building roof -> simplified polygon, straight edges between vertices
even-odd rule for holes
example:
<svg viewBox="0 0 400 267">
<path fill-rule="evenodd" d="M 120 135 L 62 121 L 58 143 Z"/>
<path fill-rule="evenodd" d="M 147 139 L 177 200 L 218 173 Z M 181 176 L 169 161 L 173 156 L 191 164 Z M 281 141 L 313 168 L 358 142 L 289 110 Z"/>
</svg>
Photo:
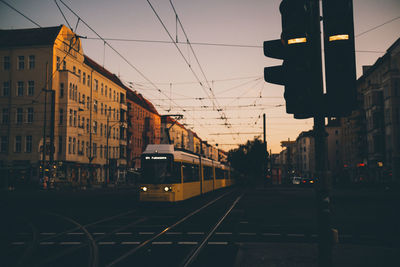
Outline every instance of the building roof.
<svg viewBox="0 0 400 267">
<path fill-rule="evenodd" d="M 15 47 L 34 46 L 53 45 L 63 25 L 54 27 L 38 28 L 21 29 L 11 30 L 0 30 L 0 47 Z"/>
<path fill-rule="evenodd" d="M 379 57 L 373 65 L 368 67 L 361 77 L 357 80 L 358 83 L 362 82 L 367 77 L 376 69 L 388 58 L 390 57 L 392 51 L 398 46 L 400 46 L 400 38 L 398 38 L 387 50 L 385 54 L 381 57 Z"/>
</svg>

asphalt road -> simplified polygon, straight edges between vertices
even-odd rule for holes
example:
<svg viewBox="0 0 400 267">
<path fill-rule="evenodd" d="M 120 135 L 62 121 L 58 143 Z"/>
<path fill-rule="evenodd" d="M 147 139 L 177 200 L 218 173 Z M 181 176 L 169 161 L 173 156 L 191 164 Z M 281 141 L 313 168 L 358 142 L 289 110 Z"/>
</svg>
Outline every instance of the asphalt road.
<svg viewBox="0 0 400 267">
<path fill-rule="evenodd" d="M 228 191 L 223 191 L 196 198 L 177 204 L 157 204 L 139 203 L 136 190 L 130 188 L 117 190 L 93 190 L 70 192 L 17 192 L 2 192 L 0 204 L 3 219 L 0 222 L 2 266 L 105 266 L 131 251 L 195 210 Z M 260 257 L 254 251 L 266 252 L 260 248 L 272 244 L 275 249 L 282 245 L 281 262 L 290 256 L 286 244 L 293 244 L 311 252 L 317 240 L 317 226 L 315 206 L 315 195 L 312 188 L 300 187 L 267 187 L 259 186 L 246 188 L 244 194 L 213 234 L 196 260 L 194 266 L 258 266 L 250 261 L 243 265 L 244 251 L 253 251 L 248 256 L 255 258 Z M 332 202 L 332 226 L 339 231 L 340 244 L 350 247 L 341 254 L 349 250 L 351 246 L 358 246 L 351 255 L 356 255 L 360 247 L 368 249 L 374 247 L 395 251 L 399 251 L 400 218 L 398 214 L 400 202 L 400 193 L 378 189 L 353 188 L 333 191 Z M 188 220 L 169 230 L 162 237 L 153 240 L 142 250 L 121 260 L 116 266 L 177 266 L 187 254 L 200 244 L 203 239 L 242 191 L 237 190 L 203 210 Z"/>
</svg>

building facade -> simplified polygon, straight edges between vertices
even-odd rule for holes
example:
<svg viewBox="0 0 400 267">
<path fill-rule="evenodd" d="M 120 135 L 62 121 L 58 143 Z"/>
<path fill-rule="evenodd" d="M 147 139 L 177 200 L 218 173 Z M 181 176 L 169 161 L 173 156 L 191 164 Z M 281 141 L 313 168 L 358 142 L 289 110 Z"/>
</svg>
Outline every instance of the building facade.
<svg viewBox="0 0 400 267">
<path fill-rule="evenodd" d="M 368 170 L 363 178 L 372 182 L 382 182 L 393 181 L 399 183 L 400 179 L 400 38 L 387 50 L 384 56 L 380 57 L 373 66 L 370 66 L 358 80 L 358 86 L 364 98 L 364 109 L 366 120 L 366 132 L 368 153 L 367 156 L 367 162 L 361 164 Z"/>
<path fill-rule="evenodd" d="M 128 132 L 128 164 L 129 168 L 140 169 L 141 165 L 140 156 L 148 144 L 160 144 L 161 122 L 161 118 L 154 106 L 141 95 L 127 88 L 128 114 L 128 125 L 129 123 Z"/>
<path fill-rule="evenodd" d="M 100 184 L 124 179 L 126 162 L 126 91 L 119 79 L 85 55 L 79 37 L 66 26 L 62 26 L 36 29 L 0 30 L 0 50 L 1 68 L 0 79 L 1 89 L 0 104 L 1 108 L 0 153 L 0 168 L 7 173 L 4 183 L 14 183 L 16 179 L 36 181 L 42 179 L 78 185 Z"/>
</svg>

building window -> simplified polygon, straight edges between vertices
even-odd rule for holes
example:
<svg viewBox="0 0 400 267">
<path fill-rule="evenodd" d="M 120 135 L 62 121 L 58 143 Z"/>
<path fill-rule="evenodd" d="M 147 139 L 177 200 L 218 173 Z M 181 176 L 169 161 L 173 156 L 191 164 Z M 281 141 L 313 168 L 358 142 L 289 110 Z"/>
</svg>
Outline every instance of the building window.
<svg viewBox="0 0 400 267">
<path fill-rule="evenodd" d="M 8 124 L 9 122 L 9 109 L 7 108 L 3 108 L 2 111 L 2 124 Z"/>
<path fill-rule="evenodd" d="M 95 91 L 98 91 L 98 80 L 95 79 L 94 82 L 95 80 Z"/>
<path fill-rule="evenodd" d="M 88 134 L 89 132 L 89 119 L 87 119 L 86 122 L 86 130 Z"/>
<path fill-rule="evenodd" d="M 60 83 L 60 93 L 59 97 L 62 98 L 63 98 L 64 94 L 64 83 Z"/>
<path fill-rule="evenodd" d="M 88 75 L 87 81 L 87 85 L 90 86 L 90 77 L 92 76 Z"/>
<path fill-rule="evenodd" d="M 87 98 L 87 108 L 90 109 L 90 99 L 88 95 Z"/>
<path fill-rule="evenodd" d="M 100 136 L 104 135 L 103 134 L 103 125 L 104 124 L 100 123 Z"/>
<path fill-rule="evenodd" d="M 77 153 L 76 152 L 76 139 L 74 136 L 73 141 L 73 154 Z"/>
<path fill-rule="evenodd" d="M 64 114 L 63 113 L 63 109 L 59 109 L 59 125 L 62 125 L 63 124 L 63 120 Z"/>
<path fill-rule="evenodd" d="M 101 114 L 103 114 L 103 110 L 104 106 L 103 108 L 103 103 L 100 104 L 101 110 Z"/>
<path fill-rule="evenodd" d="M 97 128 L 98 124 L 97 121 L 94 121 L 93 124 L 93 133 L 96 134 L 97 134 Z"/>
<path fill-rule="evenodd" d="M 28 81 L 28 96 L 33 96 L 34 94 L 34 81 Z"/>
<path fill-rule="evenodd" d="M 10 70 L 10 57 L 8 56 L 4 56 L 3 60 L 4 58 L 3 64 L 4 70 Z"/>
<path fill-rule="evenodd" d="M 9 96 L 10 94 L 10 83 L 9 81 L 5 81 L 4 83 L 3 81 L 3 87 L 2 96 Z"/>
<path fill-rule="evenodd" d="M 67 61 L 63 60 L 63 70 L 66 70 L 67 66 L 66 68 L 66 62 Z"/>
<path fill-rule="evenodd" d="M 74 75 L 76 72 L 76 68 L 77 67 L 73 66 L 73 71 Z"/>
<path fill-rule="evenodd" d="M 112 96 L 112 90 L 113 89 L 109 88 L 109 96 L 110 100 Z"/>
<path fill-rule="evenodd" d="M 20 153 L 22 150 L 22 137 L 20 136 L 15 136 L 15 145 L 14 150 L 16 153 Z"/>
<path fill-rule="evenodd" d="M 74 114 L 73 121 L 73 125 L 75 128 L 77 124 L 76 119 L 77 121 L 77 112 L 75 109 L 74 112 L 73 111 Z"/>
<path fill-rule="evenodd" d="M 104 113 L 107 117 L 107 105 L 105 105 Z"/>
<path fill-rule="evenodd" d="M 24 56 L 18 56 L 18 70 L 24 70 L 25 65 Z"/>
<path fill-rule="evenodd" d="M 90 147 L 89 146 L 89 142 L 86 142 L 86 155 L 89 156 L 90 156 L 90 152 L 89 151 Z"/>
<path fill-rule="evenodd" d="M 104 157 L 103 156 L 103 145 L 100 145 L 100 151 L 99 155 L 100 153 L 100 158 Z"/>
<path fill-rule="evenodd" d="M 22 81 L 18 81 L 17 84 L 17 90 L 16 95 L 19 96 L 23 96 L 24 92 L 24 82 Z"/>
<path fill-rule="evenodd" d="M 58 139 L 58 154 L 62 154 L 63 140 L 62 136 L 59 136 Z"/>
<path fill-rule="evenodd" d="M 98 102 L 99 101 L 95 100 L 93 102 L 93 108 L 95 113 L 97 113 L 98 109 Z"/>
<path fill-rule="evenodd" d="M 79 82 L 81 82 L 81 71 L 79 68 L 78 70 Z"/>
<path fill-rule="evenodd" d="M 70 136 L 68 139 L 68 154 L 71 154 L 72 150 L 71 146 L 72 144 L 72 139 Z"/>
<path fill-rule="evenodd" d="M 83 76 L 82 83 L 85 84 L 86 82 L 86 74 L 87 73 L 83 72 Z"/>
<path fill-rule="evenodd" d="M 97 157 L 97 143 L 93 143 L 93 150 L 92 148 L 93 152 L 93 157 Z"/>
<path fill-rule="evenodd" d="M 21 108 L 17 108 L 16 117 L 16 122 L 17 124 L 21 124 L 23 121 L 23 109 Z"/>
<path fill-rule="evenodd" d="M 103 83 L 101 83 L 101 95 L 103 95 L 103 89 L 104 91 L 103 84 Z"/>
<path fill-rule="evenodd" d="M 71 108 L 69 111 L 69 125 L 72 126 L 73 115 L 73 111 Z"/>
<path fill-rule="evenodd" d="M 32 151 L 32 136 L 26 136 L 25 141 L 25 152 L 27 153 L 31 153 Z"/>
<path fill-rule="evenodd" d="M 29 63 L 29 69 L 34 69 L 35 67 L 35 57 L 34 55 L 30 55 L 29 58 L 28 65 Z"/>
<path fill-rule="evenodd" d="M 27 109 L 27 123 L 31 123 L 33 122 L 34 114 L 34 109 L 31 107 Z"/>
<path fill-rule="evenodd" d="M 0 148 L 0 152 L 3 153 L 9 152 L 8 151 L 8 136 L 1 136 Z"/>
<path fill-rule="evenodd" d="M 60 57 L 57 56 L 56 61 L 56 67 L 58 71 L 60 68 Z"/>
</svg>

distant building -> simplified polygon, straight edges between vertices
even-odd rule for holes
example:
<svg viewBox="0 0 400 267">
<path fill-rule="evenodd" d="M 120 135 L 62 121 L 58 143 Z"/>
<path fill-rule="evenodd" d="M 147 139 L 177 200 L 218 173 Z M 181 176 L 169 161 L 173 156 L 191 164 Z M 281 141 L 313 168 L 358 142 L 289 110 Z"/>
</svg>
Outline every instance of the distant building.
<svg viewBox="0 0 400 267">
<path fill-rule="evenodd" d="M 176 120 L 171 117 L 172 116 L 164 115 L 166 116 L 161 116 L 161 143 L 164 144 L 173 144 L 175 148 L 189 150 L 190 146 L 189 145 L 189 133 L 187 129 L 180 123 Z"/>
<path fill-rule="evenodd" d="M 295 161 L 296 159 L 296 171 L 299 176 L 304 177 L 310 178 L 314 178 L 315 172 L 315 144 L 314 140 L 313 131 L 312 130 L 300 133 L 296 140 L 295 147 L 296 145 Z"/>
</svg>

